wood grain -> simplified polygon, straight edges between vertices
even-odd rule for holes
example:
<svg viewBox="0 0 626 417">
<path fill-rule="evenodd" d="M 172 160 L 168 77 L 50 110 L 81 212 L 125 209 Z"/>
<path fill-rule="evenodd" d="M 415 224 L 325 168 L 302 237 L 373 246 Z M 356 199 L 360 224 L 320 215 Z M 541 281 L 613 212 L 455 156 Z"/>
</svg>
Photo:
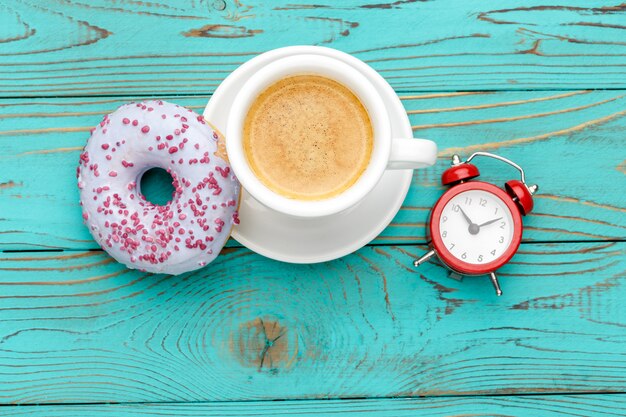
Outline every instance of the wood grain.
<svg viewBox="0 0 626 417">
<path fill-rule="evenodd" d="M 617 394 L 609 395 L 567 395 L 490 397 L 486 396 L 476 397 L 426 398 L 352 400 L 322 400 L 267 402 L 189 403 L 161 404 L 127 404 L 33 406 L 25 407 L 8 407 L 3 410 L 5 417 L 27 416 L 66 417 L 85 416 L 148 417 L 173 416 L 197 417 L 260 416 L 304 416 L 315 415 L 320 417 L 348 415 L 359 417 L 403 417 L 426 416 L 435 417 L 482 416 L 517 417 L 536 416 L 550 417 L 573 416 L 622 416 L 626 405 L 625 396 Z"/>
<path fill-rule="evenodd" d="M 0 416 L 306 415 L 443 416 L 462 415 L 624 415 L 626 404 L 626 393 L 625 303 L 626 279 L 626 156 L 624 152 L 626 121 L 626 5 L 619 1 L 507 0 L 496 2 L 385 0 L 306 1 L 228 0 L 57 0 L 0 0 Z M 129 271 L 98 249 L 80 220 L 74 174 L 78 155 L 92 126 L 121 103 L 143 97 L 161 97 L 201 111 L 217 85 L 240 64 L 264 51 L 294 44 L 324 45 L 352 53 L 378 70 L 402 96 L 416 136 L 436 140 L 442 157 L 434 168 L 416 172 L 406 202 L 390 226 L 371 245 L 345 258 L 317 265 L 290 265 L 271 261 L 230 242 L 216 262 L 194 273 L 173 277 Z M 499 271 L 505 296 L 496 299 L 485 277 L 456 282 L 436 262 L 412 269 L 411 259 L 424 251 L 424 227 L 429 209 L 443 191 L 438 178 L 455 151 L 463 155 L 486 149 L 514 159 L 527 170 L 528 179 L 541 185 L 534 212 L 526 220 L 525 242 L 512 262 Z M 502 184 L 516 174 L 486 161 L 478 161 L 483 179 Z M 162 199 L 167 189 L 154 181 L 144 188 Z M 50 249 L 54 252 L 13 252 Z"/>
<path fill-rule="evenodd" d="M 466 157 L 475 150 L 495 151 L 516 161 L 526 169 L 529 181 L 540 184 L 534 211 L 526 220 L 525 240 L 613 240 L 626 238 L 626 205 L 624 165 L 624 131 L 626 127 L 626 91 L 584 91 L 450 93 L 420 94 L 403 97 L 416 135 L 436 140 L 440 149 L 440 160 L 434 168 L 416 171 L 412 188 L 395 220 L 375 242 L 387 244 L 423 242 L 428 211 L 444 190 L 439 184 L 439 175 L 448 166 L 449 156 L 456 151 Z M 102 116 L 127 100 L 113 99 L 66 99 L 8 99 L 0 102 L 0 248 L 12 250 L 56 248 L 97 249 L 81 220 L 74 172 L 80 150 L 86 141 L 89 129 L 98 123 Z M 477 160 L 484 179 L 499 184 L 517 176 L 516 172 L 487 161 Z M 201 112 L 209 96 L 190 97 L 164 97 Z"/>
<path fill-rule="evenodd" d="M 626 388 L 625 344 L 626 306 L 622 301 L 626 283 L 626 242 L 523 244 L 519 254 L 500 272 L 504 295 L 498 299 L 485 276 L 458 282 L 447 277 L 444 269 L 433 262 L 415 271 L 410 262 L 424 247 L 395 246 L 369 247 L 343 259 L 313 266 L 281 264 L 242 249 L 228 249 L 206 269 L 176 277 L 144 274 L 126 269 L 101 252 L 3 253 L 0 262 L 0 403 L 149 402 L 505 394 L 591 392 L 623 392 Z"/>
<path fill-rule="evenodd" d="M 211 92 L 227 74 L 254 55 L 281 46 L 304 44 L 328 46 L 352 53 L 383 73 L 399 91 L 417 91 L 506 89 L 626 88 L 626 44 L 624 37 L 626 8 L 621 1 L 598 0 L 577 2 L 563 0 L 476 2 L 460 0 L 417 1 L 345 0 L 339 3 L 331 0 L 247 1 L 232 0 L 116 1 L 109 0 L 41 2 L 33 0 L 0 0 L 0 97 L 18 97 L 95 95 L 192 94 Z"/>
</svg>

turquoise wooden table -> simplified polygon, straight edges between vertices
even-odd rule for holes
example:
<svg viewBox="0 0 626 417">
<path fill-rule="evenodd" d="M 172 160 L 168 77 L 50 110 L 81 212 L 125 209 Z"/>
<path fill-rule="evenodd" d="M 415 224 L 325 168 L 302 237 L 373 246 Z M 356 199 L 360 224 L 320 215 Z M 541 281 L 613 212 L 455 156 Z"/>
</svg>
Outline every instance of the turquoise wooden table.
<svg viewBox="0 0 626 417">
<path fill-rule="evenodd" d="M 458 0 L 287 0 L 190 0 L 186 1 L 82 0 L 0 0 L 0 415 L 68 416 L 339 415 L 399 416 L 490 415 L 552 416 L 625 415 L 626 401 L 626 5 L 620 0 L 503 0 L 498 2 Z M 345 258 L 317 265 L 289 265 L 266 259 L 231 241 L 217 261 L 197 272 L 178 276 L 151 275 L 123 268 L 99 249 L 82 223 L 74 174 L 78 156 L 92 126 L 121 103 L 156 96 L 202 111 L 216 85 L 241 63 L 267 50 L 293 44 L 327 45 L 353 54 L 381 72 L 402 98 L 416 135 L 437 141 L 441 158 L 435 167 L 415 173 L 410 193 L 392 224 L 368 246 Z M 497 299 L 485 279 L 454 281 L 436 263 L 410 268 L 413 257 L 425 250 L 425 223 L 429 209 L 443 191 L 438 177 L 455 151 L 466 156 L 475 150 L 493 151 L 516 160 L 541 187 L 519 253 L 500 273 L 504 295 Z M 484 179 L 501 184 L 516 174 L 481 161 Z"/>
</svg>

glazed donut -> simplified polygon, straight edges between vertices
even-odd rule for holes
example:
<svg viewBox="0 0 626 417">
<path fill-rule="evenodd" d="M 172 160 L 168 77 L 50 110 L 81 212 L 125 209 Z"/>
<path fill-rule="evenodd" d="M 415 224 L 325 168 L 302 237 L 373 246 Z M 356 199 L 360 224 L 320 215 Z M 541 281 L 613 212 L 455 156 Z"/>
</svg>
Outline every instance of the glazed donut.
<svg viewBox="0 0 626 417">
<path fill-rule="evenodd" d="M 130 268 L 156 273 L 178 274 L 199 268 L 209 263 L 217 256 L 229 237 L 232 226 L 239 222 L 237 212 L 240 190 L 240 185 L 231 170 L 223 149 L 223 139 L 202 117 L 191 110 L 168 102 L 158 100 L 126 104 L 107 116 L 91 131 L 91 135 L 80 157 L 77 176 L 84 222 L 99 245 L 115 259 Z M 166 169 L 173 178 L 174 191 L 171 201 L 162 206 L 152 204 L 141 194 L 140 181 L 144 172 L 155 167 Z"/>
</svg>

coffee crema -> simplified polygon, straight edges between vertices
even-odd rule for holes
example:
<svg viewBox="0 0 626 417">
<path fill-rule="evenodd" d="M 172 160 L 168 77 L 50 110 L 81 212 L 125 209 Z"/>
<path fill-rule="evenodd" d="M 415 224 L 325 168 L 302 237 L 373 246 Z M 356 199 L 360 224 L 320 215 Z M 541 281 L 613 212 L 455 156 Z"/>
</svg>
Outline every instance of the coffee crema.
<svg viewBox="0 0 626 417">
<path fill-rule="evenodd" d="M 282 79 L 267 88 L 256 98 L 246 116 L 243 129 L 243 146 L 248 163 L 259 180 L 274 192 L 289 198 L 303 200 L 320 200 L 337 196 L 353 185 L 365 170 L 370 160 L 373 144 L 373 130 L 367 110 L 353 92 L 343 85 L 326 77 L 315 75 L 297 75 Z"/>
</svg>

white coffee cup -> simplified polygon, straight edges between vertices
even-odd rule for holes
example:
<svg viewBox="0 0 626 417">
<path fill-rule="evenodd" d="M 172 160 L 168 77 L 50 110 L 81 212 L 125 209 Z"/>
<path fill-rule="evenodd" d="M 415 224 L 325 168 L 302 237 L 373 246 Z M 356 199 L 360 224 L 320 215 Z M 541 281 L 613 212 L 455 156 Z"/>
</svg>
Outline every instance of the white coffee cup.
<svg viewBox="0 0 626 417">
<path fill-rule="evenodd" d="M 245 190 L 255 199 L 272 210 L 298 217 L 319 217 L 331 215 L 345 210 L 359 203 L 376 185 L 387 169 L 416 169 L 431 166 L 436 162 L 437 146 L 431 140 L 410 138 L 392 138 L 389 112 L 376 88 L 358 69 L 342 61 L 330 57 L 307 54 L 298 54 L 272 61 L 252 75 L 239 91 L 232 104 L 227 122 L 226 143 L 227 152 L 232 168 Z M 266 186 L 256 177 L 247 160 L 243 145 L 243 127 L 246 116 L 255 99 L 269 86 L 286 77 L 304 74 L 310 74 L 322 76 L 332 79 L 349 88 L 360 100 L 368 112 L 374 133 L 372 154 L 368 166 L 356 182 L 341 194 L 322 200 L 300 200 L 288 198 L 277 193 Z"/>
</svg>

